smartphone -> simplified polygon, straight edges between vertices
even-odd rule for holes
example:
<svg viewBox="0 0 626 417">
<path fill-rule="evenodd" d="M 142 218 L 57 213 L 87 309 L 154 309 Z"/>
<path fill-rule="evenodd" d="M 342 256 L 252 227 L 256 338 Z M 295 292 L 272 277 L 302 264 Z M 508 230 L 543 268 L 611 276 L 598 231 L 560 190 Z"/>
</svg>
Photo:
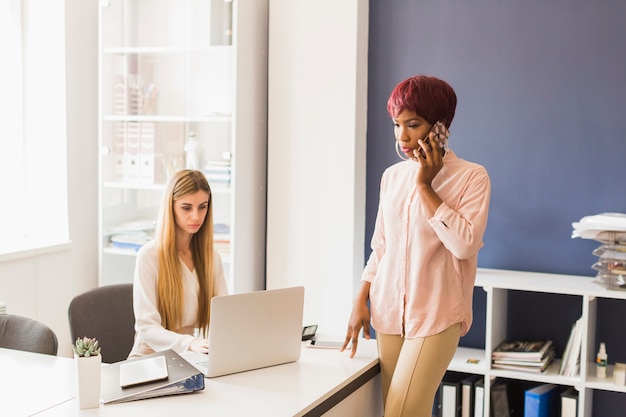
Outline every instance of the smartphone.
<svg viewBox="0 0 626 417">
<path fill-rule="evenodd" d="M 436 141 L 440 148 L 444 148 L 447 140 L 450 134 L 447 128 L 442 122 L 438 121 L 432 127 L 430 131 L 434 133 L 435 142 Z"/>
<path fill-rule="evenodd" d="M 449 136 L 449 131 L 442 122 L 438 121 L 431 127 L 431 129 L 429 133 L 424 140 L 425 144 L 430 144 L 431 140 L 431 136 L 430 133 L 434 133 L 433 139 L 438 146 L 443 150 L 446 146 L 447 140 Z M 425 157 L 424 150 L 420 148 L 419 152 L 424 159 Z"/>
<path fill-rule="evenodd" d="M 302 341 L 306 341 L 311 339 L 315 336 L 318 325 L 310 325 L 308 326 L 303 327 L 302 336 Z"/>
</svg>

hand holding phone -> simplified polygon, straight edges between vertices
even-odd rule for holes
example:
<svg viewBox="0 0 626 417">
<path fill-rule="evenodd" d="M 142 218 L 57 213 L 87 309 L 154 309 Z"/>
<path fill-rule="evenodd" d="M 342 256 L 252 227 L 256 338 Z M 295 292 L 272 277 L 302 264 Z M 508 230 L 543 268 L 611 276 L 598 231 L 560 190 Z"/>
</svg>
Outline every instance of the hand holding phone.
<svg viewBox="0 0 626 417">
<path fill-rule="evenodd" d="M 431 128 L 428 134 L 424 139 L 423 142 L 428 145 L 431 145 L 431 137 L 434 142 L 434 146 L 438 146 L 441 149 L 445 149 L 449 135 L 449 131 L 446 127 L 441 121 L 437 121 Z M 426 158 L 425 150 L 421 147 L 418 151 L 422 159 Z"/>
<path fill-rule="evenodd" d="M 438 121 L 432 126 L 431 131 L 434 135 L 434 139 L 442 150 L 445 148 L 447 140 L 450 134 L 448 129 L 446 127 L 442 122 Z"/>
</svg>

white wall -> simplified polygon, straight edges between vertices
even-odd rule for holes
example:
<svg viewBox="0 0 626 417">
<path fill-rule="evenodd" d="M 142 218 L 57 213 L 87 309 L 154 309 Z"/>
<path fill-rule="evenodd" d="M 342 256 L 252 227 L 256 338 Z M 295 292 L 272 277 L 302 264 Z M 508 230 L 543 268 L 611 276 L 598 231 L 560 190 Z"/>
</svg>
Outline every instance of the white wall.
<svg viewBox="0 0 626 417">
<path fill-rule="evenodd" d="M 271 0 L 270 5 L 268 106 L 268 192 L 267 259 L 266 270 L 267 288 L 305 285 L 305 324 L 318 324 L 321 333 L 344 334 L 363 265 L 365 201 L 368 5 L 366 0 Z"/>
<path fill-rule="evenodd" d="M 68 163 L 68 196 L 70 237 L 73 242 L 68 249 L 37 256 L 0 262 L 0 299 L 7 303 L 7 312 L 32 317 L 50 326 L 56 333 L 59 340 L 59 355 L 71 357 L 71 352 L 67 309 L 72 296 L 97 285 L 97 84 L 97 1 L 66 0 L 67 95 Z M 40 208 L 45 211 L 45 202 Z"/>
<path fill-rule="evenodd" d="M 365 187 L 365 148 L 367 72 L 367 2 L 363 0 L 340 1 L 326 0 L 320 2 L 273 0 L 270 4 L 273 35 L 270 46 L 270 91 L 272 107 L 268 125 L 270 153 L 268 157 L 269 193 L 272 198 L 269 203 L 267 288 L 303 283 L 308 291 L 304 318 L 320 324 L 320 331 L 333 332 L 344 330 L 354 291 L 363 263 L 363 242 Z M 0 263 L 0 299 L 7 303 L 8 312 L 30 316 L 47 324 L 56 332 L 60 342 L 59 355 L 71 356 L 67 308 L 73 296 L 97 285 L 97 5 L 96 1 L 66 0 L 67 53 L 68 159 L 68 183 L 71 245 L 69 249 L 43 255 Z"/>
</svg>

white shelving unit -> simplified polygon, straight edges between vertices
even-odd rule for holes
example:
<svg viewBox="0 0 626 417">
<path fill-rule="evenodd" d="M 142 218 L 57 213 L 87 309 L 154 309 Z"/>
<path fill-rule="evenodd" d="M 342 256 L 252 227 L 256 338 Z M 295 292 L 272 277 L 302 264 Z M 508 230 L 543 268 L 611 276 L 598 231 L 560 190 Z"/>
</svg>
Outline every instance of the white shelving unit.
<svg viewBox="0 0 626 417">
<path fill-rule="evenodd" d="M 485 393 L 484 416 L 490 416 L 489 394 L 492 380 L 496 377 L 542 383 L 551 383 L 563 386 L 571 386 L 578 390 L 578 417 L 592 417 L 593 391 L 602 390 L 626 394 L 626 387 L 613 385 L 612 372 L 613 365 L 609 365 L 606 379 L 599 379 L 595 376 L 596 314 L 598 300 L 605 299 L 626 300 L 626 292 L 609 290 L 605 287 L 594 282 L 591 277 L 479 268 L 475 285 L 484 289 L 487 295 L 486 299 L 485 350 L 460 347 L 448 369 L 450 371 L 483 375 L 485 383 Z M 506 339 L 507 303 L 509 291 L 521 291 L 537 293 L 559 294 L 577 296 L 580 301 L 583 325 L 580 372 L 577 377 L 566 377 L 559 375 L 560 360 L 554 360 L 546 371 L 539 374 L 496 369 L 491 369 L 491 352 L 502 341 Z M 467 359 L 479 359 L 478 363 L 471 363 Z"/>
<path fill-rule="evenodd" d="M 214 222 L 222 230 L 217 247 L 223 258 L 230 293 L 264 288 L 267 122 L 267 64 L 268 0 L 100 0 L 99 17 L 99 236 L 100 285 L 132 282 L 136 251 L 111 240 L 113 236 L 127 235 L 151 237 L 165 183 L 172 173 L 187 166 L 186 144 L 194 137 L 198 163 L 194 168 L 204 171 L 211 186 Z"/>
</svg>

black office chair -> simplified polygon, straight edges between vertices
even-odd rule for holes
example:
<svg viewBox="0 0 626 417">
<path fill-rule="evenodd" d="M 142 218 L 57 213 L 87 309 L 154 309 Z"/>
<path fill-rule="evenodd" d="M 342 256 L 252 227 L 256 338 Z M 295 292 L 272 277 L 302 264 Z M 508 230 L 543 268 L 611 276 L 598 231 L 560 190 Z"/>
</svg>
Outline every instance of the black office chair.
<svg viewBox="0 0 626 417">
<path fill-rule="evenodd" d="M 55 332 L 46 325 L 38 321 L 28 317 L 10 314 L 0 314 L 0 347 L 45 354 L 56 356 L 58 348 L 58 340 Z"/>
<path fill-rule="evenodd" d="M 133 284 L 116 284 L 99 287 L 88 291 L 73 298 L 69 306 L 68 314 L 72 344 L 77 338 L 88 337 L 98 339 L 101 350 L 102 362 L 107 363 L 118 362 L 127 358 L 132 348 L 134 340 Z"/>
</svg>

